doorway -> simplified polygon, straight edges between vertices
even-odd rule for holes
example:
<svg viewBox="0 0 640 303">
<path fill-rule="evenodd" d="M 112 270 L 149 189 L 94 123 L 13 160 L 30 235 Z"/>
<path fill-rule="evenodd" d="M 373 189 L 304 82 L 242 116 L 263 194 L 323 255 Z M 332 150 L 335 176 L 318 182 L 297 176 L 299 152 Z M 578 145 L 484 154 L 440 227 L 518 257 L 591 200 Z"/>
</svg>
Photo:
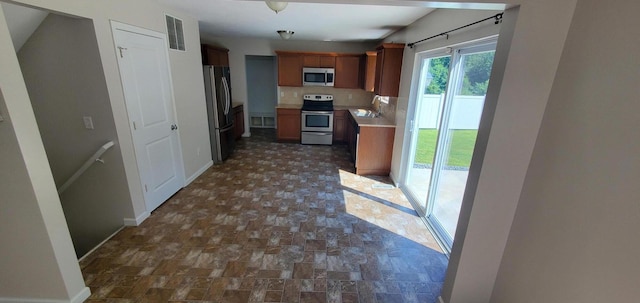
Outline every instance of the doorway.
<svg viewBox="0 0 640 303">
<path fill-rule="evenodd" d="M 419 77 L 415 87 L 414 111 L 408 129 L 411 138 L 405 147 L 406 162 L 404 169 L 403 189 L 420 214 L 425 220 L 446 251 L 450 252 L 452 247 L 476 138 L 492 67 L 495 50 L 495 39 L 427 52 L 418 54 L 415 67 L 419 72 Z"/>
<path fill-rule="evenodd" d="M 277 104 L 277 61 L 275 56 L 260 56 L 248 55 L 245 57 L 246 63 L 246 74 L 248 86 L 247 87 L 249 116 L 249 124 L 251 128 L 275 128 L 275 108 Z"/>
</svg>

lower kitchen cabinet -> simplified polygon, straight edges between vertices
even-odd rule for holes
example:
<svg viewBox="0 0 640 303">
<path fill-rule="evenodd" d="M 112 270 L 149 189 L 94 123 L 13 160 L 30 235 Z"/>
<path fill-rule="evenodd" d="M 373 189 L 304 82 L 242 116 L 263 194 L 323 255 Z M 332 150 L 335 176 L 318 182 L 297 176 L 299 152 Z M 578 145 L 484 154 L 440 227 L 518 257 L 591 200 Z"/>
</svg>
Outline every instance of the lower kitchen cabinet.
<svg viewBox="0 0 640 303">
<path fill-rule="evenodd" d="M 299 109 L 278 108 L 276 111 L 277 115 L 277 140 L 280 142 L 288 141 L 291 142 L 300 142 L 301 136 L 301 110 Z"/>
<path fill-rule="evenodd" d="M 234 122 L 234 133 L 236 140 L 242 139 L 241 138 L 245 131 L 244 122 L 244 116 L 243 105 L 238 105 L 233 108 Z"/>
<path fill-rule="evenodd" d="M 343 143 L 347 141 L 347 134 L 348 122 L 347 118 L 348 112 L 347 110 L 334 110 L 333 127 L 333 143 Z"/>
<path fill-rule="evenodd" d="M 357 175 L 389 175 L 391 166 L 391 162 L 395 132 L 395 127 L 361 126 L 348 114 L 349 121 L 347 133 L 347 137 L 352 160 L 355 165 Z"/>
</svg>

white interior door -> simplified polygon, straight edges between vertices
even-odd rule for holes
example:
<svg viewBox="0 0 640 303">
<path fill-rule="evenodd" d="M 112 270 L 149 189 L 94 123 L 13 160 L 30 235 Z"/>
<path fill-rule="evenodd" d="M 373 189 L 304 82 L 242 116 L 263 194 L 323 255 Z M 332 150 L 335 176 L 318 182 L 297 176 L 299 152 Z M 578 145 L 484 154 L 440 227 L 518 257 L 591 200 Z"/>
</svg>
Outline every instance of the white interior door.
<svg viewBox="0 0 640 303">
<path fill-rule="evenodd" d="M 146 207 L 148 212 L 153 211 L 182 187 L 184 183 L 184 177 L 180 152 L 180 147 L 174 110 L 173 97 L 165 38 L 163 34 L 114 22 L 112 25 L 117 56 L 134 145 L 137 162 L 145 196 Z"/>
</svg>

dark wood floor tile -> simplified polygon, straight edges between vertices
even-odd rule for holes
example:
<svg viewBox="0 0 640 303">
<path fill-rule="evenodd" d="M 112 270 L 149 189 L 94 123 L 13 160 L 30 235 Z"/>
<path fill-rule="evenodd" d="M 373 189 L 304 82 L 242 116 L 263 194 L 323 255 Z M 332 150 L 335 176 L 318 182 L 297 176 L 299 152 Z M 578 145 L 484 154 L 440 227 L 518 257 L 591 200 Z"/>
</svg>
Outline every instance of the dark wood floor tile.
<svg viewBox="0 0 640 303">
<path fill-rule="evenodd" d="M 325 303 L 327 302 L 326 297 L 326 293 L 324 292 L 301 292 L 300 295 L 300 303 Z"/>
<path fill-rule="evenodd" d="M 163 302 L 168 301 L 171 297 L 174 291 L 174 289 L 159 288 L 149 288 L 142 299 L 146 301 L 155 302 Z"/>
<path fill-rule="evenodd" d="M 313 278 L 314 274 L 314 267 L 312 263 L 295 263 L 294 265 L 293 274 L 293 278 L 296 279 L 309 279 Z"/>
<path fill-rule="evenodd" d="M 192 288 L 188 293 L 185 299 L 188 300 L 202 300 L 205 295 L 207 291 L 207 290 L 203 288 Z"/>
<path fill-rule="evenodd" d="M 264 302 L 281 302 L 283 292 L 281 291 L 267 291 L 265 296 L 264 298 Z"/>
<path fill-rule="evenodd" d="M 299 280 L 285 280 L 285 284 L 284 289 L 282 302 L 300 302 L 301 281 Z"/>
<path fill-rule="evenodd" d="M 342 302 L 343 303 L 360 303 L 359 298 L 357 293 L 342 293 L 342 298 L 341 296 Z"/>
<path fill-rule="evenodd" d="M 122 287 L 116 286 L 105 296 L 108 298 L 125 298 L 128 294 L 131 291 L 132 287 Z"/>
<path fill-rule="evenodd" d="M 244 303 L 248 302 L 251 294 L 251 291 L 243 290 L 225 290 L 225 291 L 222 297 L 222 302 L 229 303 Z"/>
<path fill-rule="evenodd" d="M 247 264 L 246 262 L 228 262 L 226 267 L 222 275 L 224 277 L 242 277 L 246 268 Z"/>
</svg>

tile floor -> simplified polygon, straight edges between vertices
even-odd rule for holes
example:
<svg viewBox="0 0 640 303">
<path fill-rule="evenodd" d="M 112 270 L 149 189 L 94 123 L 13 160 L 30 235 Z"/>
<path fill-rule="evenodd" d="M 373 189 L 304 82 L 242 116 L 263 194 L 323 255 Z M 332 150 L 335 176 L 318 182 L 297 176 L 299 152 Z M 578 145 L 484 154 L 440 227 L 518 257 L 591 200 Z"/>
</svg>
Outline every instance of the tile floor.
<svg viewBox="0 0 640 303">
<path fill-rule="evenodd" d="M 345 146 L 310 146 L 275 143 L 273 130 L 252 129 L 252 137 L 242 139 L 232 157 L 223 164 L 214 166 L 152 213 L 150 217 L 138 227 L 127 227 L 80 263 L 86 283 L 93 293 L 87 302 L 160 302 L 171 301 L 194 302 L 380 302 L 436 302 L 444 277 L 447 260 L 407 200 L 397 188 L 387 188 L 391 181 L 386 177 L 363 177 L 354 175 Z"/>
</svg>

